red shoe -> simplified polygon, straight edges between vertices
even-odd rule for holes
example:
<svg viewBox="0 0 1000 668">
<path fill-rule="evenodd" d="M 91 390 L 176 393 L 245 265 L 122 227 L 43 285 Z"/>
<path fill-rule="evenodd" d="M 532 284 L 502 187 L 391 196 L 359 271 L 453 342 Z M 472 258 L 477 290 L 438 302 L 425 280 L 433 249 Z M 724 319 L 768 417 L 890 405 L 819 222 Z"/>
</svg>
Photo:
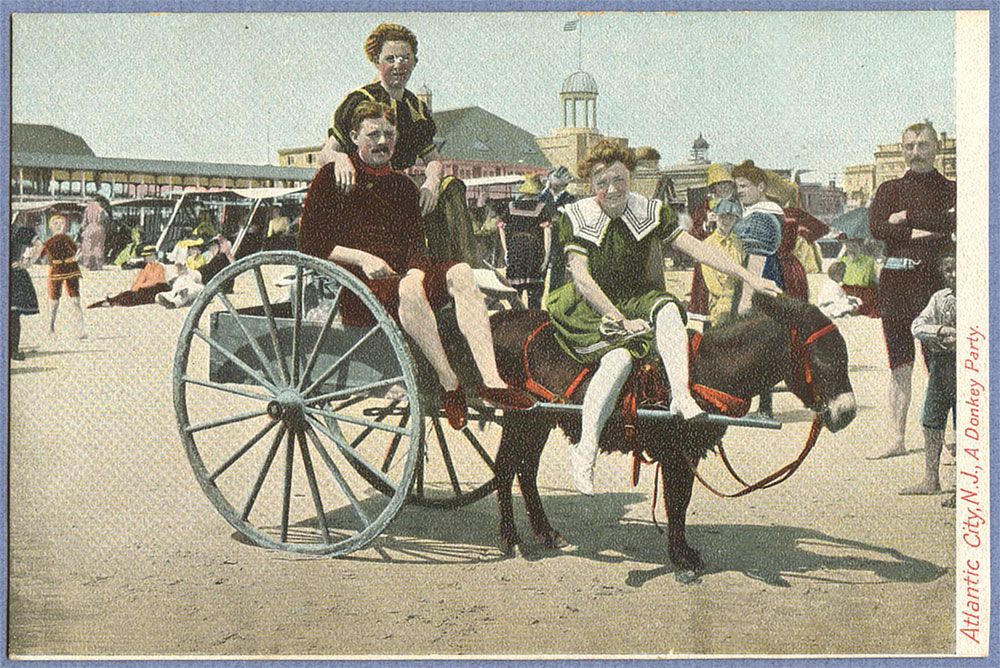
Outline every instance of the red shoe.
<svg viewBox="0 0 1000 668">
<path fill-rule="evenodd" d="M 497 407 L 507 410 L 526 410 L 531 408 L 535 405 L 536 401 L 534 397 L 524 391 L 513 387 L 497 388 L 490 388 L 484 385 L 480 385 L 477 389 L 477 394 L 479 398 Z"/>
<path fill-rule="evenodd" d="M 460 430 L 465 427 L 467 420 L 467 407 L 464 393 L 460 385 L 455 390 L 447 391 L 442 389 L 441 398 L 441 405 L 450 426 L 456 430 Z"/>
</svg>

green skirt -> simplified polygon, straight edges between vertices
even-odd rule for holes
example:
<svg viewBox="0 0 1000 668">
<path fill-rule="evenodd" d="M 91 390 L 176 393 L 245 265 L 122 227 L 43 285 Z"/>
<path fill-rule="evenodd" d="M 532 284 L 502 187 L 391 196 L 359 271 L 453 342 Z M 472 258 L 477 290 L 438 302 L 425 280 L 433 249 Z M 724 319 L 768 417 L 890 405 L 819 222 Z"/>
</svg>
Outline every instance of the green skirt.
<svg viewBox="0 0 1000 668">
<path fill-rule="evenodd" d="M 606 353 L 617 348 L 625 348 L 637 359 L 645 358 L 654 348 L 652 326 L 649 332 L 616 340 L 605 338 L 600 331 L 602 318 L 576 290 L 572 283 L 567 283 L 550 293 L 547 302 L 548 314 L 558 343 L 569 356 L 582 364 L 590 364 L 597 361 Z M 686 313 L 680 301 L 669 293 L 659 290 L 649 290 L 643 294 L 625 299 L 615 304 L 626 319 L 643 319 L 652 325 L 657 311 L 666 304 L 675 302 L 686 322 Z"/>
</svg>

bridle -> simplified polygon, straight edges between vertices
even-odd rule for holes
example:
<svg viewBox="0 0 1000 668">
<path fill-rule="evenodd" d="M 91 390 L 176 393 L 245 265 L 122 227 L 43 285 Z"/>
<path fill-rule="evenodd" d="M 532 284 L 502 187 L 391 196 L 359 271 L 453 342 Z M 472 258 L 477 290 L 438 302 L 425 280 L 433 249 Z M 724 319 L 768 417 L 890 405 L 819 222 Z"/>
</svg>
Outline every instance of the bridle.
<svg viewBox="0 0 1000 668">
<path fill-rule="evenodd" d="M 811 361 L 810 350 L 820 339 L 838 328 L 831 322 L 801 339 L 797 328 L 793 326 L 790 329 L 790 343 L 789 350 L 791 361 L 791 366 L 793 370 L 801 369 L 801 382 L 799 374 L 794 374 L 791 380 L 793 384 L 804 386 L 804 396 L 808 398 L 808 403 L 811 408 L 816 408 L 818 402 L 814 386 L 814 378 Z"/>
</svg>

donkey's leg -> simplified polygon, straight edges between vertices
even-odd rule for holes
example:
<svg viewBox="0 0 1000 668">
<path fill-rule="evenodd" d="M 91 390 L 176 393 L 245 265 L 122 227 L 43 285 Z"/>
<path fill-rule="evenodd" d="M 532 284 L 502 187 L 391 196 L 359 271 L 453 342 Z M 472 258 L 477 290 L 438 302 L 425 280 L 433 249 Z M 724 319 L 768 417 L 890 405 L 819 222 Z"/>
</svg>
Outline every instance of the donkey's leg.
<svg viewBox="0 0 1000 668">
<path fill-rule="evenodd" d="M 678 569 L 699 571 L 703 568 L 703 563 L 698 552 L 689 546 L 686 540 L 686 515 L 693 490 L 694 474 L 679 448 L 685 445 L 671 444 L 667 449 L 661 471 L 664 499 L 668 514 L 668 555 L 673 565 Z"/>
<path fill-rule="evenodd" d="M 561 548 L 569 544 L 560 534 L 551 527 L 542 505 L 537 486 L 537 476 L 539 468 L 540 457 L 552 428 L 552 424 L 540 423 L 524 435 L 529 439 L 524 442 L 523 455 L 519 463 L 517 475 L 527 514 L 535 537 L 548 548 Z"/>
<path fill-rule="evenodd" d="M 522 544 L 517 532 L 514 519 L 512 499 L 512 488 L 514 477 L 523 454 L 525 439 L 523 433 L 525 420 L 513 420 L 507 419 L 503 425 L 500 443 L 495 463 L 495 472 L 497 483 L 497 494 L 500 518 L 499 537 L 499 546 L 503 555 L 509 557 L 515 556 L 517 545 Z"/>
</svg>

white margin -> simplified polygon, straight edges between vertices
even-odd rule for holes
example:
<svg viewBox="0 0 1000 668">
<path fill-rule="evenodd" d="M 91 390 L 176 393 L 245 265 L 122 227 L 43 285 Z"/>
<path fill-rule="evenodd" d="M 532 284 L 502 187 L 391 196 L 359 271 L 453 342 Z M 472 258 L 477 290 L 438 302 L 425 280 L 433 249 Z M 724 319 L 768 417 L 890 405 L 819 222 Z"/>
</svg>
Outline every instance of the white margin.
<svg viewBox="0 0 1000 668">
<path fill-rule="evenodd" d="M 955 471 L 957 496 L 956 511 L 956 603 L 955 612 L 956 654 L 965 657 L 988 656 L 990 614 L 989 475 L 989 262 L 988 232 L 989 228 L 989 13 L 985 11 L 958 11 L 956 15 L 955 45 L 956 135 L 962 146 L 957 151 L 957 263 L 959 271 L 957 294 L 957 450 Z"/>
</svg>

